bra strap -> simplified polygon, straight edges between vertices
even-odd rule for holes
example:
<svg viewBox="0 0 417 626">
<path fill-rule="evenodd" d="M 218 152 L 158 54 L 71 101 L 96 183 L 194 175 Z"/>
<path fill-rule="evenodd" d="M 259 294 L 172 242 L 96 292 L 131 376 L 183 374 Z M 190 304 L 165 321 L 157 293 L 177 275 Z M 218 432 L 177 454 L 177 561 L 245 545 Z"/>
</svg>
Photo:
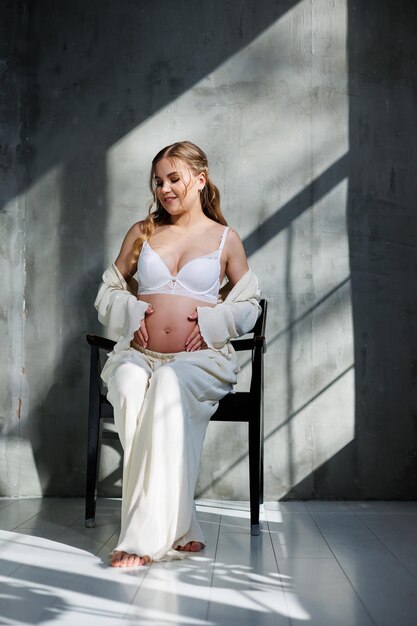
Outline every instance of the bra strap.
<svg viewBox="0 0 417 626">
<path fill-rule="evenodd" d="M 218 250 L 221 251 L 222 251 L 224 246 L 228 231 L 229 231 L 230 227 L 226 226 L 224 230 L 222 236 Z"/>
</svg>

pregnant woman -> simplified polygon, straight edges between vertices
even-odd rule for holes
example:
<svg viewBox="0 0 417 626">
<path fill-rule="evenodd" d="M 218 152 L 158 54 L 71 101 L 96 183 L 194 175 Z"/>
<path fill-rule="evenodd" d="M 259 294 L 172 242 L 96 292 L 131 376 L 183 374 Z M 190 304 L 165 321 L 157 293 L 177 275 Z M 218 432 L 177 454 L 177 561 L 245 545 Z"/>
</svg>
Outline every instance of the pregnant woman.
<svg viewBox="0 0 417 626">
<path fill-rule="evenodd" d="M 105 271 L 95 303 L 100 321 L 107 326 L 109 335 L 117 342 L 102 371 L 102 377 L 108 388 L 107 396 L 114 408 L 115 425 L 124 451 L 121 530 L 117 546 L 110 556 L 113 567 L 128 567 L 147 564 L 154 560 L 171 560 L 205 548 L 205 538 L 196 516 L 194 494 L 203 442 L 208 423 L 222 397 L 232 390 L 239 367 L 230 340 L 251 330 L 259 314 L 259 292 L 256 278 L 249 268 L 242 243 L 237 233 L 227 225 L 220 209 L 219 193 L 209 176 L 207 158 L 202 150 L 190 142 L 179 142 L 162 149 L 153 160 L 150 181 L 154 202 L 146 219 L 134 224 L 127 233 L 115 263 Z M 224 290 L 229 292 L 223 301 L 219 291 L 225 277 L 229 280 Z"/>
</svg>

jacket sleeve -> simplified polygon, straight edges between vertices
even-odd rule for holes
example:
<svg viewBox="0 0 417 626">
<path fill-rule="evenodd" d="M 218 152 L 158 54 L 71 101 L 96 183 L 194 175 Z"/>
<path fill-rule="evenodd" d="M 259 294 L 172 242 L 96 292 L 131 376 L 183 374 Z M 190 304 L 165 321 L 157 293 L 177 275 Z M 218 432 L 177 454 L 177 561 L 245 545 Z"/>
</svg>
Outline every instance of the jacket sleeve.
<svg viewBox="0 0 417 626">
<path fill-rule="evenodd" d="M 97 296 L 94 305 L 98 312 L 98 318 L 101 323 L 107 327 L 107 332 L 110 338 L 118 342 L 122 339 L 123 347 L 121 344 L 118 348 L 128 347 L 133 337 L 135 331 L 139 328 L 141 320 L 144 318 L 148 303 L 138 300 L 129 290 L 126 282 L 122 275 L 114 264 L 104 272 Z"/>
<path fill-rule="evenodd" d="M 199 325 L 201 334 L 209 348 L 220 349 L 230 340 L 245 334 L 251 331 L 261 311 L 259 303 L 260 293 L 257 278 L 250 269 L 235 285 L 223 303 L 220 303 L 213 307 L 197 307 Z"/>
</svg>

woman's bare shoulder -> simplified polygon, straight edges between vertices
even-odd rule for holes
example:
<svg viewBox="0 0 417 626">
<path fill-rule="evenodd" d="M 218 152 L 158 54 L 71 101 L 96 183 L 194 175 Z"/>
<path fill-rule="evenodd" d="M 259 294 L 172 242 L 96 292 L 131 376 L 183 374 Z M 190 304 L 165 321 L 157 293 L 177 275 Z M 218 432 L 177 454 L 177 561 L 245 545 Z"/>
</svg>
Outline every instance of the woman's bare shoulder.
<svg viewBox="0 0 417 626">
<path fill-rule="evenodd" d="M 131 226 L 127 232 L 123 240 L 119 254 L 115 262 L 116 265 L 126 279 L 132 275 L 132 270 L 136 272 L 136 263 L 132 265 L 131 261 L 135 244 L 136 241 L 142 237 L 144 232 L 143 227 L 143 221 L 138 221 Z"/>
<path fill-rule="evenodd" d="M 229 249 L 233 249 L 233 250 L 237 248 L 239 249 L 243 248 L 243 244 L 241 239 L 238 233 L 234 227 L 229 227 L 229 229 L 226 240 L 226 244 Z"/>
<path fill-rule="evenodd" d="M 137 222 L 136 222 L 130 227 L 125 236 L 123 242 L 122 246 L 133 246 L 136 240 L 142 237 L 144 233 L 144 221 L 142 220 Z"/>
<path fill-rule="evenodd" d="M 142 220 L 138 221 L 133 224 L 132 225 L 128 231 L 128 233 L 131 233 L 132 235 L 136 235 L 136 237 L 139 237 L 143 235 L 145 231 L 144 227 L 145 221 L 146 220 Z"/>
<path fill-rule="evenodd" d="M 232 285 L 236 284 L 241 277 L 248 271 L 249 267 L 243 243 L 238 233 L 234 228 L 230 228 L 224 247 L 226 258 L 226 274 Z"/>
</svg>

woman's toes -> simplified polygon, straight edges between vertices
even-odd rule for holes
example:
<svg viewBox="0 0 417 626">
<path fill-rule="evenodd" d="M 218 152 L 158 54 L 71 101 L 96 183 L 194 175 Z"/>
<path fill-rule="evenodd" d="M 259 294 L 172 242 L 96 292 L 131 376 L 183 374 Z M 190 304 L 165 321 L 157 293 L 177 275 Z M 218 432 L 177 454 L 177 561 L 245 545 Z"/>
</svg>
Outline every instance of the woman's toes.
<svg viewBox="0 0 417 626">
<path fill-rule="evenodd" d="M 127 560 L 126 565 L 127 567 L 131 567 L 137 564 L 135 561 L 138 560 L 140 561 L 140 557 L 136 557 L 138 556 L 135 554 L 129 554 Z"/>
<path fill-rule="evenodd" d="M 150 556 L 148 555 L 144 555 L 146 556 L 140 557 L 140 565 L 146 565 L 150 564 L 152 560 Z"/>
<path fill-rule="evenodd" d="M 123 567 L 128 567 L 129 565 L 129 561 L 133 560 L 131 559 L 132 555 L 128 553 L 124 552 L 123 551 L 123 556 L 121 560 L 120 566 Z"/>
<path fill-rule="evenodd" d="M 202 543 L 197 541 L 192 541 L 190 542 L 189 542 L 183 546 L 179 546 L 175 549 L 182 551 L 188 551 L 197 552 L 203 549 L 203 547 L 204 547 Z"/>
<path fill-rule="evenodd" d="M 122 551 L 116 551 L 112 553 L 111 562 L 111 566 L 114 567 L 119 567 L 122 559 L 123 553 Z"/>
<path fill-rule="evenodd" d="M 152 561 L 151 557 L 147 555 L 143 556 L 139 556 L 135 554 L 131 554 L 121 551 L 115 551 L 112 555 L 111 565 L 114 567 L 131 567 L 150 564 Z"/>
</svg>

